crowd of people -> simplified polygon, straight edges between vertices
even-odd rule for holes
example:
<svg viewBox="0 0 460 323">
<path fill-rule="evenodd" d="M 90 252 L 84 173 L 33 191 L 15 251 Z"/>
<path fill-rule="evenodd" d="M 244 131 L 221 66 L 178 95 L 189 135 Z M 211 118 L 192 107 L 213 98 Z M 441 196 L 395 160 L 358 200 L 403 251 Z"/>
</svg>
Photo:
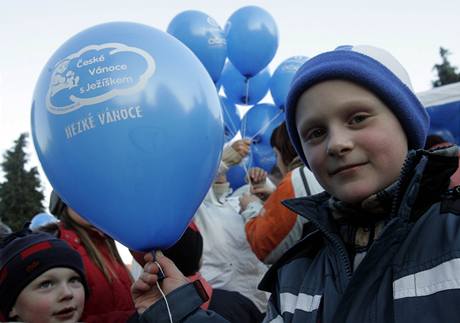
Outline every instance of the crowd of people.
<svg viewBox="0 0 460 323">
<path fill-rule="evenodd" d="M 260 168 L 249 169 L 245 186 L 232 193 L 226 175 L 228 168 L 239 163 L 250 153 L 251 143 L 248 139 L 235 140 L 224 148 L 221 164 L 212 186 L 183 235 L 172 247 L 155 253 L 132 253 L 143 270 L 135 279 L 123 263 L 112 239 L 89 223 L 53 191 L 48 209 L 60 220 L 31 230 L 27 227 L 16 233 L 0 225 L 0 320 L 34 322 L 323 322 L 454 322 L 460 315 L 458 303 L 460 292 L 460 208 L 458 184 L 458 148 L 439 137 L 429 136 L 429 116 L 412 91 L 408 75 L 398 61 L 385 50 L 369 46 L 348 46 L 321 54 L 307 61 L 295 75 L 286 102 L 285 121 L 272 132 L 271 141 L 276 157 L 280 180 Z"/>
</svg>

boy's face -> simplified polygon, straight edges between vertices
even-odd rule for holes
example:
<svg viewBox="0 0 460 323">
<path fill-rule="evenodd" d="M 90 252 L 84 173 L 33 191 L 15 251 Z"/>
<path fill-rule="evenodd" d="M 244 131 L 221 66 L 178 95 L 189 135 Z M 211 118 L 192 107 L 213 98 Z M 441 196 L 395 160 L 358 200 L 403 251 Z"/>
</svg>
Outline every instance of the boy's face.
<svg viewBox="0 0 460 323">
<path fill-rule="evenodd" d="M 345 202 L 356 203 L 387 187 L 398 178 L 408 150 L 407 138 L 398 120 L 388 107 L 371 92 L 360 86 L 351 82 L 342 80 L 330 80 L 315 85 L 303 93 L 298 102 L 296 113 L 296 125 L 302 145 L 303 150 L 309 165 L 319 182 L 331 195 Z"/>
<path fill-rule="evenodd" d="M 50 269 L 39 276 L 31 282 L 22 290 L 17 299 L 15 304 L 10 313 L 11 317 L 19 317 L 21 321 L 46 323 L 57 322 L 77 322 L 83 312 L 85 299 L 85 292 L 80 277 L 77 272 L 68 268 L 59 267 Z"/>
</svg>

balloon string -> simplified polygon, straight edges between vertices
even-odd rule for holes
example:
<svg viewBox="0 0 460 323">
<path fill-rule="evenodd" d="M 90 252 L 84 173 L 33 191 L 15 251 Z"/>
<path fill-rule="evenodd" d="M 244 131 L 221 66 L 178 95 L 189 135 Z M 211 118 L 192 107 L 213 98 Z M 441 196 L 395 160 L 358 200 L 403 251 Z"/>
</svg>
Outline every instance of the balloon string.
<svg viewBox="0 0 460 323">
<path fill-rule="evenodd" d="M 248 183 L 251 187 L 252 183 L 249 174 L 248 164 L 251 165 L 252 161 L 251 146 L 249 146 L 249 155 L 251 158 L 250 160 L 246 160 L 249 162 L 243 161 L 241 162 L 245 175 L 248 180 Z M 241 130 L 240 128 L 241 133 L 241 137 L 244 139 L 248 139 L 249 138 L 245 138 L 247 125 L 247 118 L 243 118 L 243 120 L 241 124 Z M 249 141 L 252 141 L 252 139 L 249 139 Z"/>
<path fill-rule="evenodd" d="M 249 169 L 248 165 L 252 165 L 252 154 L 249 154 L 250 158 L 249 158 L 247 163 L 245 162 L 243 162 L 243 166 L 242 164 L 246 176 L 248 180 L 248 183 L 250 187 L 253 186 L 251 179 L 251 177 L 249 175 Z"/>
<path fill-rule="evenodd" d="M 281 110 L 275 114 L 271 119 L 252 136 L 248 138 L 247 139 L 252 142 L 254 138 L 264 131 L 282 114 L 282 110 Z M 249 149 L 251 158 L 249 163 L 243 163 L 242 165 L 245 172 L 246 176 L 248 179 L 248 183 L 251 187 L 252 185 L 251 179 L 249 175 L 249 170 L 247 164 L 252 165 L 252 156 L 251 149 L 252 151 L 252 146 L 250 146 Z M 242 134 L 242 138 L 244 138 L 246 131 L 247 120 L 246 118 L 242 124 L 242 128 L 241 130 Z"/>
<path fill-rule="evenodd" d="M 249 100 L 249 78 L 247 78 L 245 79 L 246 87 L 245 103 L 246 105 L 250 105 L 248 104 Z"/>
<path fill-rule="evenodd" d="M 281 115 L 282 111 L 281 109 L 280 111 L 275 114 L 274 117 L 273 117 L 263 126 L 252 136 L 248 139 L 251 141 L 257 136 L 261 133 L 265 131 L 266 131 L 267 128 Z"/>
<path fill-rule="evenodd" d="M 224 112 L 227 116 L 230 122 L 230 124 L 232 127 L 230 135 L 232 135 L 233 138 L 235 134 L 236 136 L 236 130 L 237 128 L 232 119 L 230 115 L 225 106 L 224 104 L 223 107 Z"/>
<path fill-rule="evenodd" d="M 170 322 L 170 323 L 174 323 L 173 322 L 172 316 L 168 301 L 165 294 L 161 288 L 157 279 L 156 284 L 156 285 L 160 292 L 165 302 L 169 318 Z M 162 277 L 165 277 L 164 272 L 160 264 L 156 261 L 154 261 L 155 263 L 158 267 Z"/>
</svg>

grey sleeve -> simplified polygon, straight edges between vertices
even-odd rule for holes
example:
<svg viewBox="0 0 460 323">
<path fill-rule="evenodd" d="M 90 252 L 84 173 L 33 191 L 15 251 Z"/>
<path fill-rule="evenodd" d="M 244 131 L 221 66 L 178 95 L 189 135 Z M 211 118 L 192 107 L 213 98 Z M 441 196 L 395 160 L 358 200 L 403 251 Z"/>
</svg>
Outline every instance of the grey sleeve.
<svg viewBox="0 0 460 323">
<path fill-rule="evenodd" d="M 166 296 L 172 316 L 173 322 L 195 323 L 230 323 L 213 311 L 206 311 L 200 308 L 201 304 L 205 302 L 202 297 L 201 297 L 192 282 L 175 290 Z M 146 310 L 143 314 L 138 317 L 138 322 L 147 323 L 170 323 L 168 312 L 165 300 L 161 299 Z"/>
</svg>

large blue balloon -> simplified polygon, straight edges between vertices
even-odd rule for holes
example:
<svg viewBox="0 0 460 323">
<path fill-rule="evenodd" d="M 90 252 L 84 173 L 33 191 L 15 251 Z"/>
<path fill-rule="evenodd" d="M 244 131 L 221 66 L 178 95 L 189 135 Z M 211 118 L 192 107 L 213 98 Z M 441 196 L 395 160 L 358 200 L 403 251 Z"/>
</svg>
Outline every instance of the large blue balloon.
<svg viewBox="0 0 460 323">
<path fill-rule="evenodd" d="M 137 250 L 163 249 L 173 244 L 179 238 L 205 196 L 212 182 L 220 160 L 223 143 L 223 126 L 220 103 L 214 84 L 200 61 L 180 42 L 169 34 L 142 24 L 118 22 L 99 25 L 83 31 L 71 38 L 56 51 L 43 69 L 36 86 L 32 108 L 32 131 L 35 147 L 44 170 L 51 184 L 64 201 L 91 223 L 128 247 Z"/>
<path fill-rule="evenodd" d="M 236 135 L 240 128 L 241 122 L 241 116 L 239 111 L 235 104 L 227 98 L 223 96 L 220 96 L 224 123 L 224 138 L 225 142 L 229 141 Z"/>
<path fill-rule="evenodd" d="M 194 10 L 189 10 L 181 13 L 174 17 L 167 28 L 167 32 L 174 36 L 181 41 L 194 52 L 206 68 L 215 83 L 218 81 L 227 56 L 227 51 L 225 35 L 222 29 L 213 18 L 202 12 Z"/>
<path fill-rule="evenodd" d="M 270 91 L 274 101 L 275 105 L 282 109 L 284 109 L 285 102 L 290 86 L 292 80 L 299 67 L 305 62 L 308 58 L 304 56 L 295 56 L 285 60 L 277 67 L 272 76 L 270 82 Z"/>
<path fill-rule="evenodd" d="M 272 104 L 264 103 L 253 106 L 244 116 L 241 125 L 241 137 L 251 139 L 252 143 L 250 147 L 250 153 L 252 157 L 251 167 L 261 167 L 269 173 L 276 163 L 276 157 L 270 145 L 270 140 L 273 130 L 284 121 L 284 112 Z"/>
<path fill-rule="evenodd" d="M 231 15 L 226 24 L 225 30 L 227 41 L 227 50 L 229 59 L 240 72 L 242 74 L 247 77 L 251 77 L 255 75 L 268 65 L 275 55 L 278 47 L 278 30 L 275 22 L 272 16 L 265 10 L 256 6 L 249 6 L 238 9 Z"/>
<path fill-rule="evenodd" d="M 249 105 L 253 105 L 260 101 L 268 92 L 270 81 L 270 72 L 268 67 L 266 68 L 256 75 L 250 78 L 244 77 L 229 61 L 225 65 L 220 81 L 222 84 L 224 92 L 229 99 L 236 104 Z"/>
</svg>

